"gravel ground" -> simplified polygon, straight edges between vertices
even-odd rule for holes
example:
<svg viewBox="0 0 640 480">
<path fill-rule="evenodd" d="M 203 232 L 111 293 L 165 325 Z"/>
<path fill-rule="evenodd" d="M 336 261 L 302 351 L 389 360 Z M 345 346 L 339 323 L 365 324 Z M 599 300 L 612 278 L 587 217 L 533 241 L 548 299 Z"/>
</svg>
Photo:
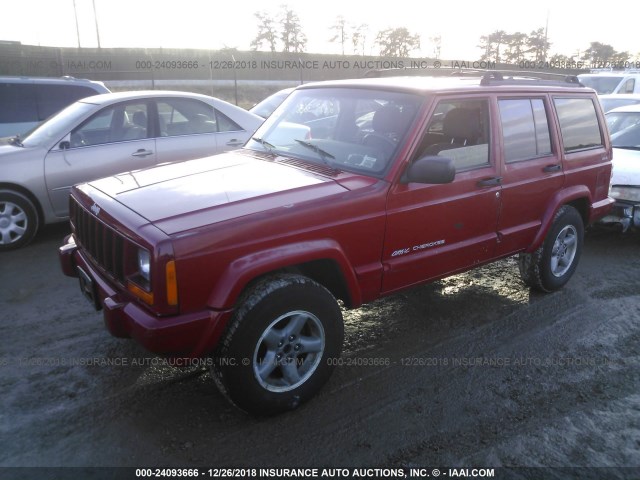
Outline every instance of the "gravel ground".
<svg viewBox="0 0 640 480">
<path fill-rule="evenodd" d="M 28 248 L 0 255 L 0 467 L 193 467 L 438 468 L 455 477 L 454 468 L 557 467 L 534 470 L 497 470 L 511 478 L 640 478 L 640 235 L 589 231 L 581 261 L 573 280 L 561 291 L 548 295 L 533 293 L 520 282 L 515 259 L 508 259 L 480 269 L 397 294 L 345 314 L 346 336 L 343 357 L 331 380 L 317 397 L 294 412 L 271 418 L 252 418 L 232 408 L 218 392 L 206 368 L 173 368 L 129 341 L 110 337 L 100 317 L 80 294 L 76 280 L 61 275 L 56 252 L 67 227 L 51 226 Z M 31 478 L 35 471 L 3 468 L 0 475 Z M 561 467 L 589 467 L 570 471 Z"/>
</svg>

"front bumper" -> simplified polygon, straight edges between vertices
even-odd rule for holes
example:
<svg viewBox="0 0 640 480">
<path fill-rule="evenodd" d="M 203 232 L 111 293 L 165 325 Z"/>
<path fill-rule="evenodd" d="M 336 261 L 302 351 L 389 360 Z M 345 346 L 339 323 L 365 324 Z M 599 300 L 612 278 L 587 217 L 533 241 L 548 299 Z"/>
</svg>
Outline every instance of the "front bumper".
<svg viewBox="0 0 640 480">
<path fill-rule="evenodd" d="M 621 225 L 622 231 L 626 231 L 630 228 L 640 228 L 640 204 L 618 200 L 617 200 L 609 214 L 602 218 L 599 222 L 604 225 Z"/>
<path fill-rule="evenodd" d="M 218 311 L 208 309 L 193 313 L 161 317 L 155 315 L 141 305 L 126 292 L 119 288 L 103 276 L 87 259 L 70 234 L 59 251 L 59 258 L 63 274 L 72 277 L 80 277 L 81 289 L 86 295 L 91 288 L 96 308 L 103 310 L 105 326 L 113 336 L 134 339 L 148 350 L 154 353 L 171 357 L 184 358 L 193 358 L 205 356 L 214 349 L 231 314 L 231 310 Z M 86 277 L 90 279 L 88 283 Z"/>
</svg>

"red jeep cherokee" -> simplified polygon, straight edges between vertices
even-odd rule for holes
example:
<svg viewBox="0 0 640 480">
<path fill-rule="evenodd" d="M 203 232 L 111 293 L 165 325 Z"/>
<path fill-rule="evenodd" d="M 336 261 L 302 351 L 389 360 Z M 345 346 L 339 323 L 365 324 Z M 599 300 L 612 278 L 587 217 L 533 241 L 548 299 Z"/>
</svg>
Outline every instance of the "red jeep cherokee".
<svg viewBox="0 0 640 480">
<path fill-rule="evenodd" d="M 584 226 L 605 215 L 613 201 L 607 197 L 611 173 L 611 144 L 596 94 L 570 78 L 562 82 L 510 78 L 495 74 L 480 78 L 391 78 L 332 82 L 300 86 L 260 128 L 241 151 L 118 175 L 75 187 L 70 198 L 72 234 L 59 252 L 64 274 L 79 277 L 82 292 L 103 312 L 106 324 L 113 336 L 134 338 L 152 352 L 172 357 L 214 356 L 213 375 L 222 391 L 239 407 L 253 413 L 272 413 L 293 408 L 315 394 L 329 377 L 343 341 L 343 320 L 337 298 L 349 309 L 408 287 L 454 274 L 518 253 L 520 272 L 526 285 L 548 292 L 562 287 L 574 273 L 582 248 Z"/>
</svg>

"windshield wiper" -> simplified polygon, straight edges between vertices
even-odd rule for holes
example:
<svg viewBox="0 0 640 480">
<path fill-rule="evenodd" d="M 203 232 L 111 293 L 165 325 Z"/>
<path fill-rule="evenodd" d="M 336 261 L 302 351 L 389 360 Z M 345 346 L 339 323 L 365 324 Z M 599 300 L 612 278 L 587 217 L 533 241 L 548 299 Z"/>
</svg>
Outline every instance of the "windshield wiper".
<svg viewBox="0 0 640 480">
<path fill-rule="evenodd" d="M 640 150 L 640 146 L 626 145 L 616 145 L 612 144 L 612 147 L 615 148 L 631 150 Z"/>
<path fill-rule="evenodd" d="M 253 140 L 259 143 L 265 147 L 269 150 L 269 153 L 273 153 L 273 151 L 276 147 L 270 143 L 265 140 L 261 138 L 253 136 L 252 139 Z"/>
<path fill-rule="evenodd" d="M 23 143 L 21 142 L 20 135 L 16 135 L 15 137 L 11 137 L 8 141 L 10 144 L 21 147 L 24 147 Z"/>
<path fill-rule="evenodd" d="M 333 166 L 326 159 L 335 159 L 335 156 L 319 147 L 318 146 L 306 141 L 298 139 L 294 139 L 295 141 L 304 146 L 319 154 L 326 165 Z"/>
</svg>

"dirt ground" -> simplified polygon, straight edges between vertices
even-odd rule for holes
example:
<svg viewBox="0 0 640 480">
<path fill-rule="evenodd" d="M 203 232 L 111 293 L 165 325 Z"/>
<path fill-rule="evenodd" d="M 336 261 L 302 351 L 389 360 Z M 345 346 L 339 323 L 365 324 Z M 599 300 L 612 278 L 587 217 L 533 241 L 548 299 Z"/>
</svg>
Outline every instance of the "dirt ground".
<svg viewBox="0 0 640 480">
<path fill-rule="evenodd" d="M 252 418 L 232 408 L 218 392 L 206 368 L 175 369 L 129 341 L 110 337 L 99 314 L 80 294 L 77 281 L 61 275 L 56 253 L 67 226 L 50 227 L 28 248 L 0 255 L 0 467 L 50 466 L 215 467 L 439 468 L 447 474 L 453 468 L 528 467 L 600 467 L 567 471 L 562 469 L 512 470 L 513 478 L 585 478 L 640 478 L 640 235 L 589 231 L 578 270 L 566 288 L 549 296 L 531 292 L 520 281 L 514 258 L 398 294 L 345 314 L 346 340 L 341 364 L 320 394 L 296 411 L 272 418 Z"/>
</svg>

